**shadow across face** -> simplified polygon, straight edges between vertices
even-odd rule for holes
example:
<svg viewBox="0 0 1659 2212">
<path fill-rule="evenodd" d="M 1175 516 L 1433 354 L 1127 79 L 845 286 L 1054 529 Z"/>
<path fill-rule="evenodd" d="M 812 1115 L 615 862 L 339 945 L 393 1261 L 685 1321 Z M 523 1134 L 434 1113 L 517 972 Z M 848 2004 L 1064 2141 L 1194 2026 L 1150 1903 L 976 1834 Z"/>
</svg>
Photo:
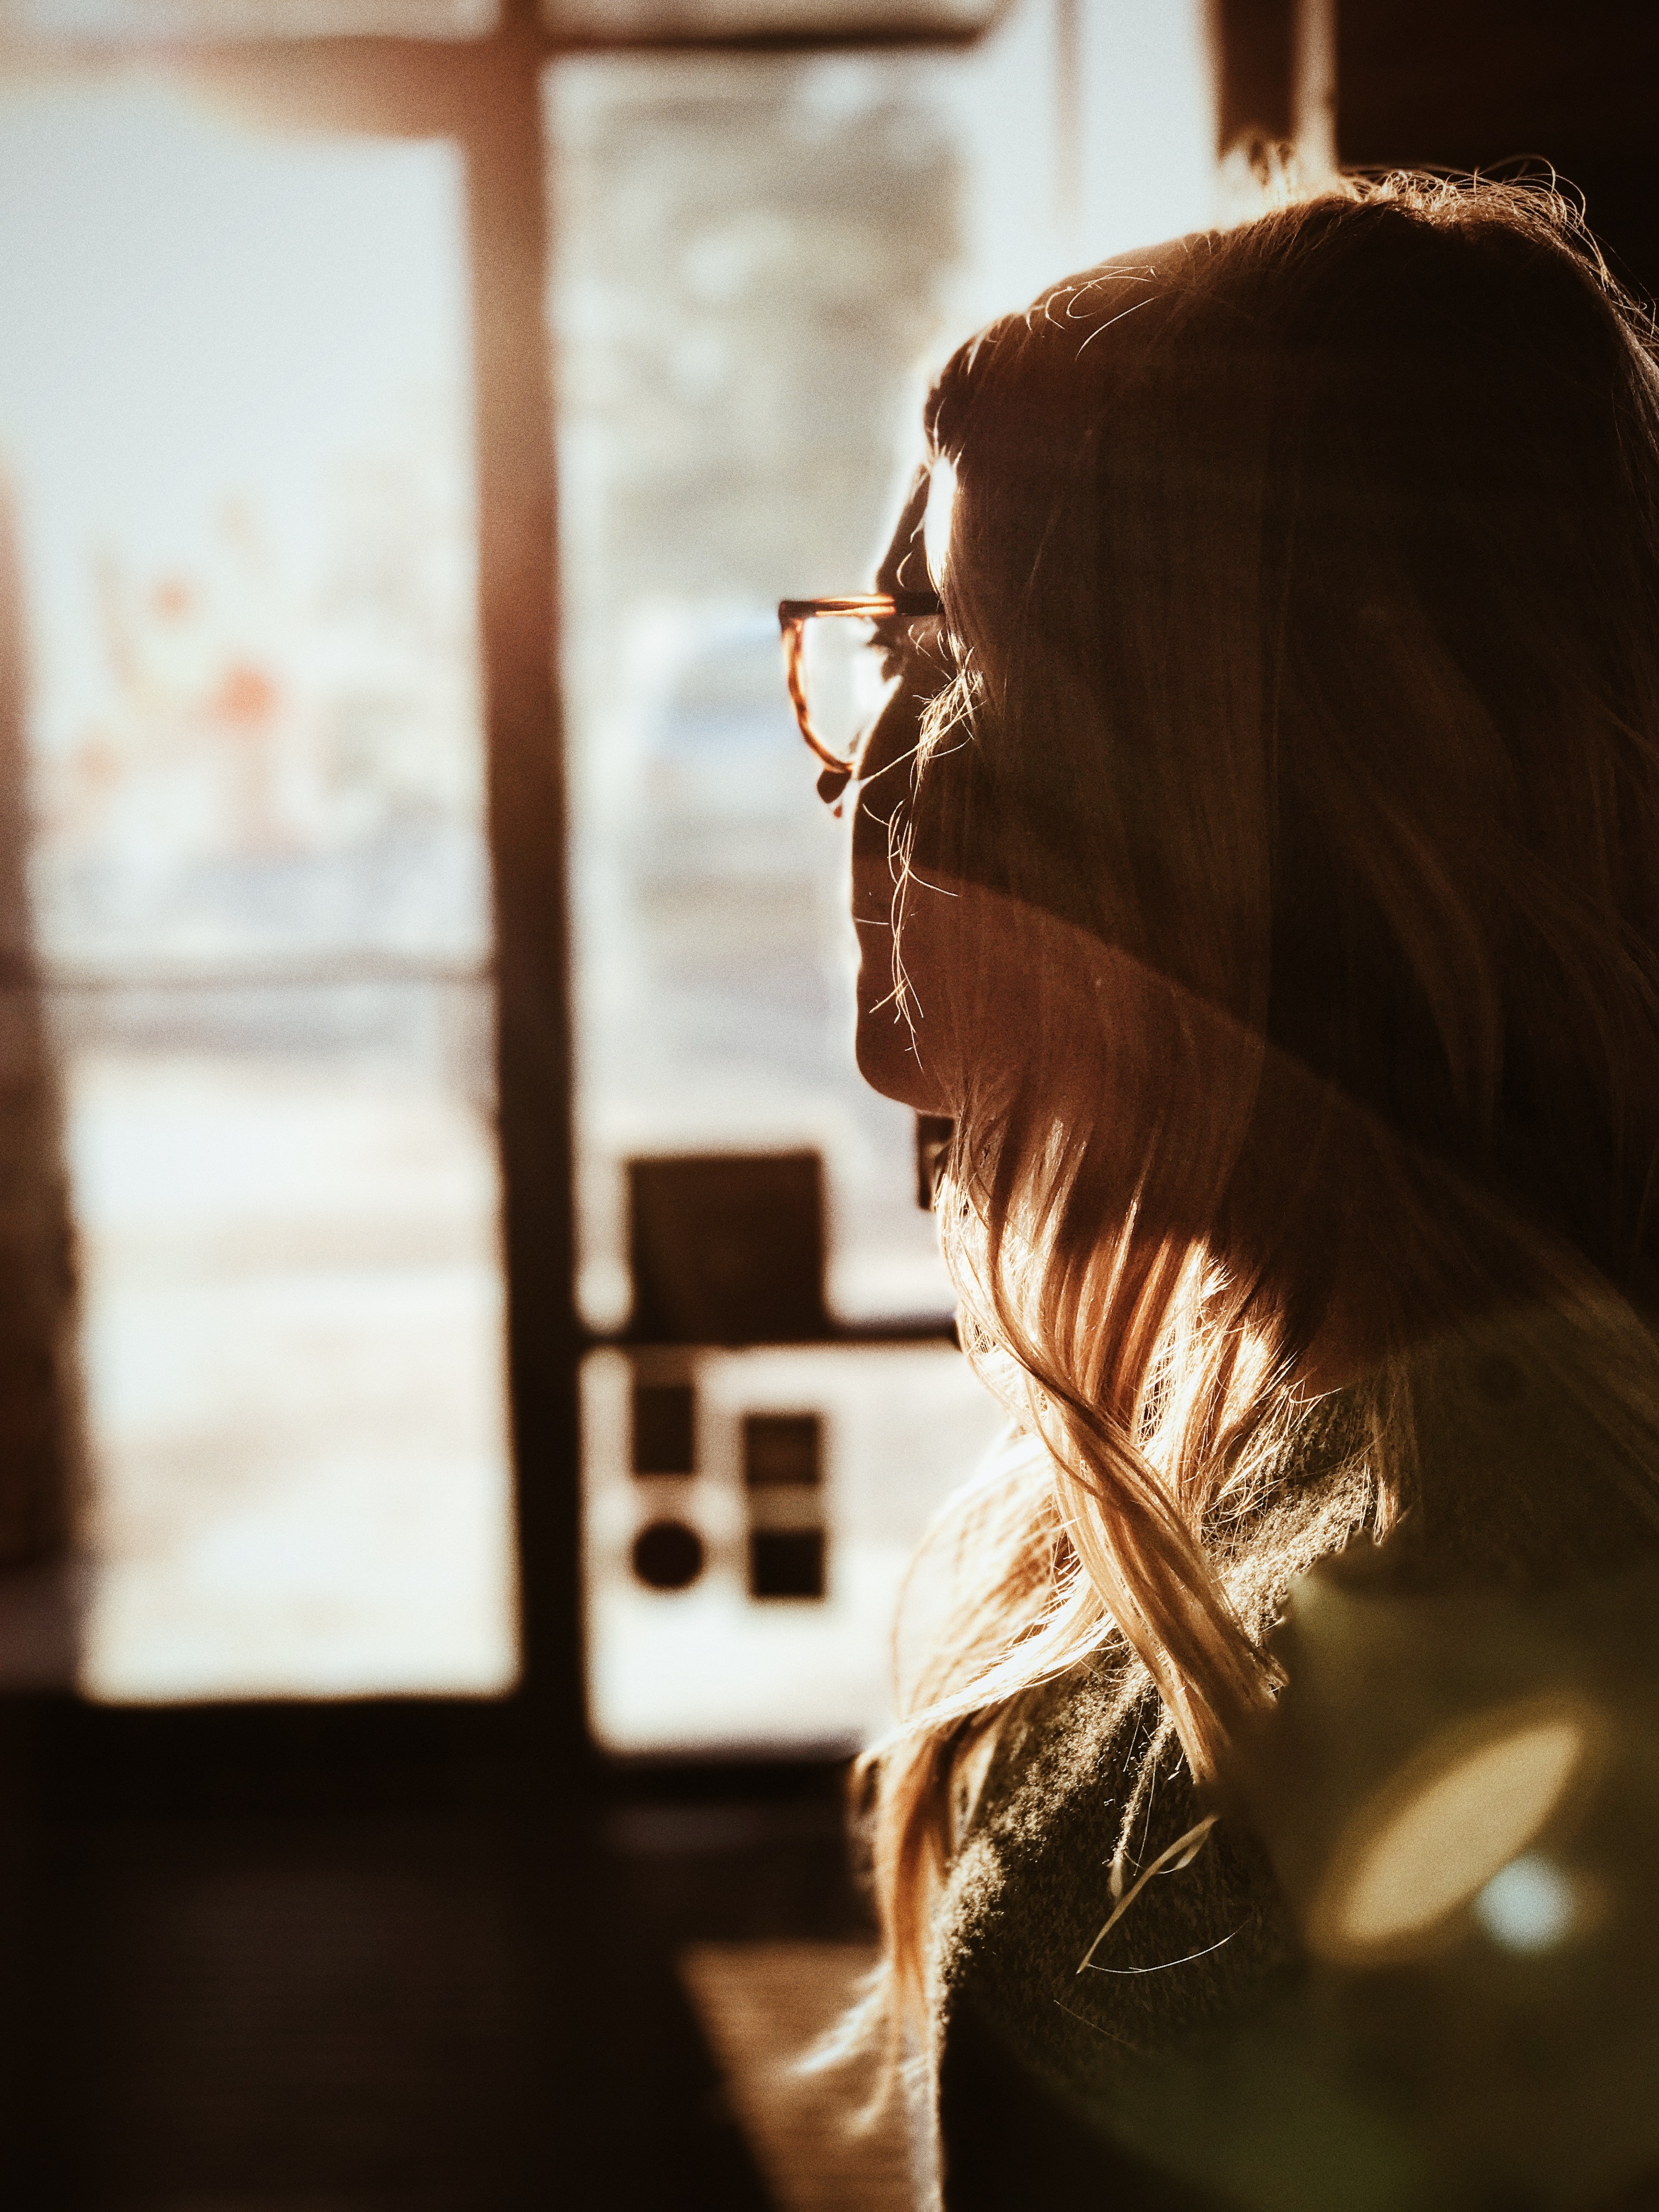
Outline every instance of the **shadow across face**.
<svg viewBox="0 0 1659 2212">
<path fill-rule="evenodd" d="M 911 870 L 911 805 L 927 711 L 955 673 L 948 639 L 939 618 L 897 618 L 877 629 L 894 681 L 884 706 L 860 746 L 853 791 L 851 911 L 857 942 L 857 1057 L 860 1072 L 873 1088 L 923 1112 L 947 1111 L 934 1045 L 942 1004 L 939 969 L 955 957 L 954 933 L 935 908 L 956 893 Z M 929 473 L 922 471 L 913 487 L 878 573 L 877 589 L 896 593 L 928 588 Z"/>
</svg>

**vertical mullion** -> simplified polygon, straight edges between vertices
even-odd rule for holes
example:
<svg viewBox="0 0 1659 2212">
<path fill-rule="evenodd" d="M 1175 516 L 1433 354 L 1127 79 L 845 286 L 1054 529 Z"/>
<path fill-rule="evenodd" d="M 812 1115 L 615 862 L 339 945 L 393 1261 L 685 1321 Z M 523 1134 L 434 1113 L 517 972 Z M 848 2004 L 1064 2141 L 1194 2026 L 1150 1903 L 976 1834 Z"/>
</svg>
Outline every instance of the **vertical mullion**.
<svg viewBox="0 0 1659 2212">
<path fill-rule="evenodd" d="M 541 108 L 542 40 L 533 3 L 520 1 L 477 63 L 465 121 L 477 416 L 481 611 L 490 841 L 494 862 L 498 986 L 498 1064 L 511 1388 L 527 1705 L 539 1729 L 573 1754 L 585 1740 L 580 1666 L 568 933 L 562 751 L 556 684 L 554 451 L 550 352 L 545 313 L 546 193 Z"/>
</svg>

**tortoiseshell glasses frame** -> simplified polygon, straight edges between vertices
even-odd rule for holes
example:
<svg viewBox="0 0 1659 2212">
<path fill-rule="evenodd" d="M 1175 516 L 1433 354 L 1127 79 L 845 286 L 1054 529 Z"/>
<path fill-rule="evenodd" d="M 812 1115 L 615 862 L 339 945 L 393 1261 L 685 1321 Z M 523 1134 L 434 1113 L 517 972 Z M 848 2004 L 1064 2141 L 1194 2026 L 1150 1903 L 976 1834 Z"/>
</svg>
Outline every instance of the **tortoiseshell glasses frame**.
<svg viewBox="0 0 1659 2212">
<path fill-rule="evenodd" d="M 824 769 L 818 784 L 819 794 L 828 802 L 838 799 L 855 771 L 855 759 L 842 757 L 824 743 L 812 726 L 807 696 L 805 665 L 806 624 L 817 617 L 838 617 L 866 620 L 939 617 L 944 610 L 939 594 L 928 591 L 781 601 L 778 612 L 784 647 L 787 683 L 802 738 Z"/>
</svg>

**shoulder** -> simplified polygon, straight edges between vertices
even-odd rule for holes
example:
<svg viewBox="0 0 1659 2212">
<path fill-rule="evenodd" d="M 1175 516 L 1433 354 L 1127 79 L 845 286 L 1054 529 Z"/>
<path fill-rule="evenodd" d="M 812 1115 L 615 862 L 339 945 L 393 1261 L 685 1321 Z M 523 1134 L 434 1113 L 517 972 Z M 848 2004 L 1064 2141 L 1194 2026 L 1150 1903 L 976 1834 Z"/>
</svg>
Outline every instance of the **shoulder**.
<svg viewBox="0 0 1659 2212">
<path fill-rule="evenodd" d="M 1105 2118 L 1123 2061 L 1180 2049 L 1192 2036 L 1267 1999 L 1294 1970 L 1289 1931 L 1266 1863 L 1244 1832 L 1218 1822 L 1189 1866 L 1153 1879 L 1085 1969 L 1081 1963 L 1114 1909 L 1113 1862 L 1122 1847 L 1121 1888 L 1205 1818 L 1150 1680 L 1136 1662 L 1099 1657 L 1024 1698 L 1006 1716 L 974 1820 L 955 1858 L 937 1925 L 936 1959 L 944 2045 L 969 2017 L 1073 2106 Z"/>
<path fill-rule="evenodd" d="M 1217 1822 L 1188 1865 L 1153 1877 L 1085 1967 L 1082 1965 L 1121 1893 L 1212 1809 L 1200 1802 L 1147 1669 L 1121 1645 L 1025 1694 L 1004 1712 L 971 1814 L 960 1835 L 936 1926 L 935 1962 L 943 2038 L 970 2010 L 1050 2086 L 1092 2107 L 1111 2089 L 1113 2075 L 1130 2055 L 1168 2053 L 1268 2000 L 1296 1972 L 1291 1927 L 1261 1849 L 1231 1816 Z M 1370 1495 L 1358 1458 L 1360 1432 L 1352 1406 L 1333 1402 L 1315 1409 L 1286 1439 L 1274 1496 L 1235 1537 L 1227 1578 L 1236 1603 L 1258 1632 L 1272 1620 L 1291 1579 L 1346 1541 L 1365 1516 Z"/>
</svg>

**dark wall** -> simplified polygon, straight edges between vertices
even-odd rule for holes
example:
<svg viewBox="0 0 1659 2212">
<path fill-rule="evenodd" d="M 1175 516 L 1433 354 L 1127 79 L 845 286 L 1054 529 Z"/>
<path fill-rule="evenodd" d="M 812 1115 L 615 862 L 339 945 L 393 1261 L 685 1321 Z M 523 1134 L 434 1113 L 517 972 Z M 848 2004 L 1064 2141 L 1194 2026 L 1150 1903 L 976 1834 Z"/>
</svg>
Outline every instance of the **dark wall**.
<svg viewBox="0 0 1659 2212">
<path fill-rule="evenodd" d="M 1549 162 L 1583 195 L 1591 223 L 1625 281 L 1650 295 L 1659 295 L 1659 13 L 1652 0 L 1583 0 L 1569 9 L 1558 0 L 1338 0 L 1338 148 L 1346 166 L 1425 164 L 1457 169 L 1488 168 L 1523 157 Z"/>
</svg>

